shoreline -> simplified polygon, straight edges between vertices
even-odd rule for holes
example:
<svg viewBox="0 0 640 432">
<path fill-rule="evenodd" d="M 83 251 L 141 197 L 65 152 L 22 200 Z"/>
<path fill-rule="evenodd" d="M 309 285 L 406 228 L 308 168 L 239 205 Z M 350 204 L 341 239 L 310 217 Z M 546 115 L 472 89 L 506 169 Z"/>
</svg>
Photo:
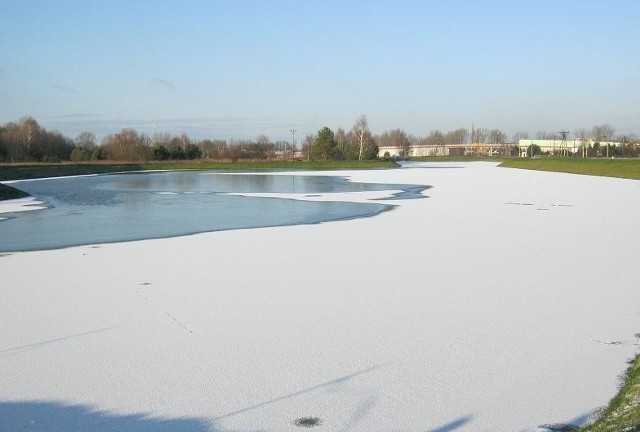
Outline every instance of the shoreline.
<svg viewBox="0 0 640 432">
<path fill-rule="evenodd" d="M 193 430 L 300 430 L 292 422 L 307 415 L 322 419 L 322 430 L 426 430 L 455 425 L 457 430 L 534 430 L 539 424 L 570 423 L 604 404 L 615 394 L 616 379 L 635 347 L 592 342 L 633 340 L 640 311 L 633 307 L 637 285 L 629 270 L 637 258 L 628 239 L 638 232 L 640 182 L 505 169 L 483 162 L 451 164 L 462 168 L 428 169 L 434 163 L 412 164 L 415 168 L 347 172 L 354 181 L 433 185 L 424 200 L 399 200 L 397 209 L 371 218 L 318 224 L 217 232 L 165 239 L 78 247 L 53 251 L 17 253 L 0 257 L 0 269 L 10 283 L 1 289 L 0 319 L 2 359 L 0 405 L 55 400 L 63 414 L 68 406 L 83 405 L 107 412 L 129 430 L 143 429 L 145 423 L 126 423 L 132 414 L 176 422 L 174 430 L 188 430 L 186 419 Z"/>
</svg>

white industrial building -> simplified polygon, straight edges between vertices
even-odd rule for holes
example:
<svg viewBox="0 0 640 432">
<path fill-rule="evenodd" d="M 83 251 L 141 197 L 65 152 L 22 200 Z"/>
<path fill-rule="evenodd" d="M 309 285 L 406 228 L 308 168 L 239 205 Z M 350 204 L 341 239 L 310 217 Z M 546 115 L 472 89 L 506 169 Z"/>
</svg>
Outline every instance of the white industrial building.
<svg viewBox="0 0 640 432">
<path fill-rule="evenodd" d="M 505 156 L 510 155 L 513 144 L 508 143 L 502 144 L 494 144 L 475 143 L 471 144 L 449 144 L 437 146 L 429 145 L 411 145 L 408 150 L 408 157 L 443 156 Z M 597 143 L 591 139 L 576 139 L 564 141 L 560 139 L 520 139 L 517 144 L 521 157 L 526 157 L 528 148 L 533 145 L 538 146 L 543 154 L 549 154 L 559 156 L 579 155 L 588 148 L 593 146 Z M 400 148 L 396 146 L 379 146 L 379 158 L 387 156 L 394 157 L 400 156 Z M 600 148 L 604 149 L 608 146 L 617 147 L 621 145 L 620 142 L 599 142 Z"/>
<path fill-rule="evenodd" d="M 510 146 L 509 144 L 495 144 L 474 143 L 470 144 L 449 144 L 436 146 L 432 145 L 410 145 L 407 157 L 444 156 L 502 156 L 508 154 Z M 386 155 L 393 157 L 400 156 L 400 148 L 396 146 L 380 146 L 378 155 L 382 158 Z"/>
<path fill-rule="evenodd" d="M 592 139 L 575 139 L 571 140 L 551 139 L 520 139 L 518 142 L 518 146 L 522 157 L 526 157 L 528 148 L 533 145 L 538 146 L 541 150 L 543 154 L 560 155 L 579 154 L 585 149 L 593 146 L 596 142 Z M 599 144 L 601 148 L 605 148 L 608 146 L 616 147 L 622 144 L 615 142 L 600 142 Z"/>
</svg>

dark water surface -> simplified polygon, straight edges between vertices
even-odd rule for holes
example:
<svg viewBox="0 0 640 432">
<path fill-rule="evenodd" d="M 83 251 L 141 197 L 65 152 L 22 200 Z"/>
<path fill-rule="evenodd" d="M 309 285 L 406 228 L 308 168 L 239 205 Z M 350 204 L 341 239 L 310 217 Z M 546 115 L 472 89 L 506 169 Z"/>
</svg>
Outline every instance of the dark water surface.
<svg viewBox="0 0 640 432">
<path fill-rule="evenodd" d="M 187 172 L 133 173 L 50 179 L 16 182 L 14 186 L 45 202 L 48 209 L 2 214 L 9 219 L 0 222 L 0 252 L 52 249 L 82 245 L 170 237 L 210 231 L 304 224 L 372 216 L 389 209 L 393 206 L 385 203 L 317 202 L 291 199 L 235 196 L 228 193 L 289 193 L 312 194 L 391 190 L 403 190 L 398 198 L 421 198 L 421 192 L 429 186 L 356 183 L 341 177 L 322 176 L 257 174 L 202 172 Z"/>
</svg>

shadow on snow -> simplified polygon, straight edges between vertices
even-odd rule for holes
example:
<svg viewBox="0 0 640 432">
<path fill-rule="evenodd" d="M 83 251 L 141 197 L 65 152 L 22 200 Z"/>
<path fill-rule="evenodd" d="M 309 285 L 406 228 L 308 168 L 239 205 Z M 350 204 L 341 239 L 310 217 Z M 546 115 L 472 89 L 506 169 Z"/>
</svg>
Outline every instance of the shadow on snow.
<svg viewBox="0 0 640 432">
<path fill-rule="evenodd" d="M 86 405 L 70 405 L 54 401 L 19 401 L 15 402 L 0 402 L 0 432 L 20 431 L 39 432 L 84 432 L 88 431 L 99 432 L 129 431 L 134 432 L 216 432 L 215 425 L 203 419 L 193 418 L 166 418 L 154 417 L 148 414 L 118 414 L 96 409 Z"/>
</svg>

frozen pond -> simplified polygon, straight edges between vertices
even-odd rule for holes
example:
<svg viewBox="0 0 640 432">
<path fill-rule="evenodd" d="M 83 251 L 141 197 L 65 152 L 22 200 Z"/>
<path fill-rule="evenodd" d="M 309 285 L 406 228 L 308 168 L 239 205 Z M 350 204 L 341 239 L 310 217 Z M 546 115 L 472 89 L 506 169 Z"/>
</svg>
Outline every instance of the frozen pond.
<svg viewBox="0 0 640 432">
<path fill-rule="evenodd" d="M 392 204 L 376 202 L 315 201 L 304 199 L 319 194 L 396 190 L 403 190 L 402 198 L 423 197 L 419 193 L 428 186 L 361 183 L 351 182 L 344 177 L 312 175 L 226 173 L 200 172 L 167 172 L 101 175 L 97 176 L 62 178 L 18 182 L 14 185 L 44 202 L 47 208 L 41 210 L 4 214 L 8 219 L 0 222 L 0 252 L 50 249 L 89 244 L 171 237 L 203 232 L 261 227 L 319 223 L 329 221 L 372 216 L 391 208 Z M 268 197 L 236 195 L 238 194 L 272 194 Z M 291 199 L 292 194 L 302 199 Z"/>
<path fill-rule="evenodd" d="M 190 174 L 181 188 L 174 184 L 183 174 L 104 177 L 91 195 L 104 193 L 125 210 L 134 194 L 146 196 L 139 208 L 161 198 L 148 217 L 167 211 L 175 225 L 193 216 L 175 200 L 223 196 L 229 182 L 248 182 L 242 188 L 278 204 L 292 199 L 396 205 L 393 211 L 340 222 L 219 231 L 197 235 L 19 253 L 0 253 L 0 431 L 127 431 L 216 432 L 231 431 L 302 432 L 302 420 L 317 420 L 321 432 L 516 432 L 543 432 L 541 424 L 585 425 L 596 408 L 605 405 L 617 391 L 616 378 L 627 367 L 626 360 L 636 354 L 639 317 L 637 264 L 640 257 L 636 239 L 640 234 L 640 181 L 499 168 L 493 163 L 416 163 L 397 169 L 307 173 L 291 178 L 288 173 L 272 173 L 273 178 L 255 179 L 241 175 Z M 433 185 L 426 199 L 382 201 L 404 184 Z M 360 183 L 388 185 L 392 190 L 334 194 L 320 191 L 367 188 Z M 349 176 L 328 184 L 310 175 Z M 109 183 L 128 178 L 129 189 Z M 303 182 L 321 184 L 303 189 Z M 46 203 L 63 207 L 51 198 Z"/>
</svg>

